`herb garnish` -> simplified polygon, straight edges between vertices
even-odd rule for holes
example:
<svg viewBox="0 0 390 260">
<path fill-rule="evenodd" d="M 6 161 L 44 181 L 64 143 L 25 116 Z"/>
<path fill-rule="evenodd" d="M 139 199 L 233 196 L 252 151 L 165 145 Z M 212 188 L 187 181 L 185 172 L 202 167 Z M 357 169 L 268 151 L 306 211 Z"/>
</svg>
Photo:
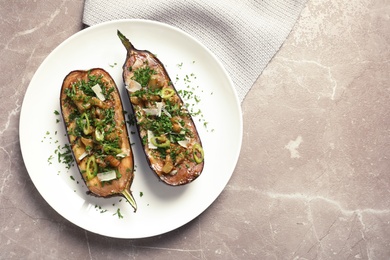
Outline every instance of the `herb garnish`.
<svg viewBox="0 0 390 260">
<path fill-rule="evenodd" d="M 140 83 L 142 87 L 146 87 L 150 80 L 152 75 L 155 74 L 155 71 L 148 66 L 144 66 L 146 67 L 142 67 L 134 71 L 134 77 L 133 75 L 132 79 Z"/>
<path fill-rule="evenodd" d="M 116 209 L 118 210 L 113 214 L 114 215 L 112 216 L 117 215 L 120 220 L 121 218 L 122 220 L 123 216 L 120 211 L 120 208 Z"/>
</svg>

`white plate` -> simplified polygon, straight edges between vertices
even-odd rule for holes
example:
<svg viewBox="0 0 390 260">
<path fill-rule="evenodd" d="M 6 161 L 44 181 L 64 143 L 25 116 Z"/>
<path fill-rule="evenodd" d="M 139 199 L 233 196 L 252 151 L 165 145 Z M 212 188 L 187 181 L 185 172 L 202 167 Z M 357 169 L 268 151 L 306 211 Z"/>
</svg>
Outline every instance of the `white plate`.
<svg viewBox="0 0 390 260">
<path fill-rule="evenodd" d="M 186 33 L 168 25 L 152 21 L 142 20 L 117 20 L 94 26 L 80 31 L 63 42 L 48 56 L 35 73 L 26 92 L 21 112 L 20 123 L 20 140 L 22 153 L 26 167 L 35 186 L 51 207 L 68 220 L 82 228 L 104 236 L 123 238 L 140 238 L 158 235 L 175 229 L 191 221 L 205 210 L 220 194 L 228 182 L 236 166 L 242 142 L 242 118 L 240 105 L 232 81 L 219 61 L 206 47 Z M 178 89 L 191 89 L 201 99 L 199 103 L 195 102 L 194 109 L 200 109 L 202 114 L 194 118 L 203 143 L 205 154 L 205 167 L 200 177 L 190 184 L 179 187 L 172 187 L 160 182 L 147 165 L 138 137 L 129 132 L 135 157 L 136 170 L 135 179 L 131 188 L 138 205 L 138 210 L 135 214 L 131 207 L 122 197 L 98 198 L 86 194 L 87 190 L 76 167 L 67 169 L 65 164 L 58 162 L 55 150 L 67 144 L 64 125 L 60 116 L 53 111 L 60 111 L 59 96 L 63 79 L 72 70 L 100 67 L 108 71 L 114 79 L 123 96 L 122 65 L 125 61 L 126 51 L 117 36 L 118 29 L 139 49 L 146 49 L 156 54 L 163 63 Z M 127 102 L 123 98 L 125 110 L 131 111 Z M 184 81 L 187 74 L 191 82 Z M 115 214 L 119 210 L 122 218 Z"/>
</svg>

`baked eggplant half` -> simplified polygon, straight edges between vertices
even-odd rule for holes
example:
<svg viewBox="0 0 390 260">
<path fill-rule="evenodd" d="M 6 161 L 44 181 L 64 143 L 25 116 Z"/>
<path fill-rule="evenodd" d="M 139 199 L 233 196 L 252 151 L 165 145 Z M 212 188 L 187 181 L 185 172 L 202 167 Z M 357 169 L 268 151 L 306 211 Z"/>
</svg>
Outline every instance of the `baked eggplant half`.
<svg viewBox="0 0 390 260">
<path fill-rule="evenodd" d="M 150 52 L 146 50 L 138 50 L 132 44 L 119 30 L 117 34 L 127 51 L 126 61 L 123 66 L 123 78 L 132 107 L 139 135 L 150 167 L 159 178 L 168 185 L 176 186 L 186 184 L 191 182 L 199 176 L 203 170 L 204 164 L 204 152 L 199 134 L 193 121 L 192 117 L 173 84 L 165 68 L 158 58 Z"/>
<path fill-rule="evenodd" d="M 101 197 L 108 197 L 118 195 L 124 196 L 136 212 L 137 206 L 130 189 L 134 176 L 134 160 L 124 117 L 123 107 L 117 87 L 111 76 L 104 70 L 100 68 L 94 68 L 89 70 L 78 70 L 70 72 L 65 78 L 62 85 L 60 97 L 61 112 L 65 124 L 70 145 L 78 168 L 90 192 L 94 195 Z"/>
</svg>

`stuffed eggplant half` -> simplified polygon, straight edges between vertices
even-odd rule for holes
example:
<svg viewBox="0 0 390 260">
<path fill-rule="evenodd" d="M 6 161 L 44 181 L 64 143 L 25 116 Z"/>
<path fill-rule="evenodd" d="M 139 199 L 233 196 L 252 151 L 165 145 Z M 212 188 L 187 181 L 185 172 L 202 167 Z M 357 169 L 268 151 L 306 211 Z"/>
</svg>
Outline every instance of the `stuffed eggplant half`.
<svg viewBox="0 0 390 260">
<path fill-rule="evenodd" d="M 123 78 L 132 107 L 137 127 L 145 153 L 151 168 L 162 181 L 169 185 L 175 186 L 189 183 L 196 179 L 202 172 L 204 165 L 204 153 L 201 141 L 195 125 L 191 116 L 187 108 L 180 97 L 163 65 L 156 56 L 148 51 L 136 49 L 126 37 L 118 30 L 118 35 L 127 51 L 126 61 L 123 66 Z"/>
<path fill-rule="evenodd" d="M 133 155 L 129 140 L 123 112 L 123 108 L 118 90 L 114 81 L 105 70 L 98 68 L 85 71 L 79 70 L 70 72 L 65 78 L 62 85 L 60 97 L 61 110 L 71 148 L 79 170 L 90 192 L 94 195 L 101 197 L 108 197 L 118 195 L 124 196 L 136 212 L 137 206 L 130 189 L 134 176 L 134 164 Z"/>
</svg>

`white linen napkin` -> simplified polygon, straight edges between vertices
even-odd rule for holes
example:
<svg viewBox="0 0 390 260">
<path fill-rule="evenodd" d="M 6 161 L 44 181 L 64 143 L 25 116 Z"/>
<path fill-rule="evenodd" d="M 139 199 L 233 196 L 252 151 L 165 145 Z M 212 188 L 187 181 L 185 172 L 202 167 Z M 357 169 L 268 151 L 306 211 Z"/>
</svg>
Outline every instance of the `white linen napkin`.
<svg viewBox="0 0 390 260">
<path fill-rule="evenodd" d="M 214 53 L 221 61 L 233 80 L 239 99 L 242 102 L 253 84 L 271 59 L 279 49 L 290 32 L 307 0 L 193 0 L 189 1 L 184 0 L 85 0 L 83 23 L 88 26 L 92 26 L 101 22 L 118 19 L 132 18 L 154 20 L 175 26 L 195 37 Z"/>
</svg>

